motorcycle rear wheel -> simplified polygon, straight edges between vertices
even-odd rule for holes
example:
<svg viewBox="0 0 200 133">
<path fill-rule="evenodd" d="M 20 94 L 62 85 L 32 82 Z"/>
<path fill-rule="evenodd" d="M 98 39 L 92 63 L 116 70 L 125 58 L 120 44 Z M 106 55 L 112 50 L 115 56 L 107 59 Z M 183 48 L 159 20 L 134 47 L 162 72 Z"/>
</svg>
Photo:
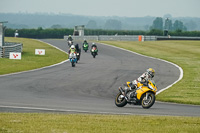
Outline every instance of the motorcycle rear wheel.
<svg viewBox="0 0 200 133">
<path fill-rule="evenodd" d="M 127 102 L 124 96 L 122 96 L 122 93 L 120 92 L 117 95 L 115 99 L 115 104 L 117 107 L 124 107 L 127 104 Z M 122 97 L 121 96 L 122 96 Z M 123 98 L 122 98 L 123 97 Z"/>
<path fill-rule="evenodd" d="M 147 109 L 151 107 L 155 102 L 155 94 L 153 93 L 148 93 L 148 96 L 146 100 L 146 98 L 147 92 L 145 96 L 144 94 L 141 99 L 141 104 L 144 109 Z"/>
</svg>

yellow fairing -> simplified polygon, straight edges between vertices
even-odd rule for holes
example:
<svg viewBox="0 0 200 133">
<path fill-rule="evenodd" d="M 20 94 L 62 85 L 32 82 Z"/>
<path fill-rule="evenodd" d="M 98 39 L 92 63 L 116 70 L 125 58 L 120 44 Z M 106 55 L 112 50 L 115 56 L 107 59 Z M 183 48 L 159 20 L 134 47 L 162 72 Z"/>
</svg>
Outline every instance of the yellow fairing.
<svg viewBox="0 0 200 133">
<path fill-rule="evenodd" d="M 149 87 L 143 86 L 141 89 L 137 90 L 136 91 L 137 95 L 137 99 L 140 99 L 142 95 L 143 94 L 148 91 L 152 89 L 147 88 Z"/>
<path fill-rule="evenodd" d="M 139 81 L 137 84 L 137 87 L 139 87 L 143 85 L 143 83 L 142 85 Z"/>
<path fill-rule="evenodd" d="M 143 86 L 143 84 L 140 83 L 140 82 L 138 82 L 137 87 L 139 88 L 139 87 L 141 87 L 140 89 L 136 90 L 136 93 L 137 93 L 137 99 L 140 99 L 143 94 L 146 93 L 147 91 L 150 91 L 153 92 L 155 95 L 157 90 L 157 87 L 150 80 L 149 83 L 153 87 L 153 90 L 150 89 L 150 88 L 148 88 L 147 86 Z M 142 87 L 141 86 L 142 86 Z"/>
</svg>

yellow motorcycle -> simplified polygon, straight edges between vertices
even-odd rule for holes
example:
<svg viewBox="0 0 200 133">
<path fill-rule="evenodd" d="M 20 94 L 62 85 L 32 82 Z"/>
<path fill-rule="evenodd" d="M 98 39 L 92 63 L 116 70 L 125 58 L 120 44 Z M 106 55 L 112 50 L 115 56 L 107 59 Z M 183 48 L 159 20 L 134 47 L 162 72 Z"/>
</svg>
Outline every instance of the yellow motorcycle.
<svg viewBox="0 0 200 133">
<path fill-rule="evenodd" d="M 119 88 L 119 92 L 116 97 L 115 100 L 115 105 L 118 107 L 124 107 L 127 103 L 129 104 L 138 105 L 142 105 L 143 108 L 146 109 L 150 108 L 155 102 L 155 97 L 157 89 L 155 82 L 152 80 L 148 80 L 148 82 L 141 84 L 143 83 L 138 82 L 137 84 L 137 88 L 135 89 L 131 89 L 131 87 L 132 83 L 128 82 L 124 85 L 124 88 L 120 87 Z M 126 90 L 128 91 L 125 91 Z"/>
</svg>

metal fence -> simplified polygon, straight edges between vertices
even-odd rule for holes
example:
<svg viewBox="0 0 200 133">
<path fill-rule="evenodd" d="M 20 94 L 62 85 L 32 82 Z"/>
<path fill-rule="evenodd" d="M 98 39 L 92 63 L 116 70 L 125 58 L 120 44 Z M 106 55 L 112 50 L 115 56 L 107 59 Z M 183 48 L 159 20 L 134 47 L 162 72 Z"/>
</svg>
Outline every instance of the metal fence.
<svg viewBox="0 0 200 133">
<path fill-rule="evenodd" d="M 200 40 L 200 37 L 190 37 L 176 36 L 158 36 L 156 37 L 157 39 L 155 40 Z"/>
<path fill-rule="evenodd" d="M 0 57 L 3 58 L 9 58 L 10 51 L 11 52 L 22 52 L 23 50 L 23 44 L 21 43 L 5 42 L 4 45 L 5 46 L 0 47 Z"/>
<path fill-rule="evenodd" d="M 3 50 L 1 46 L 0 47 L 0 58 L 4 57 L 3 56 Z"/>
<path fill-rule="evenodd" d="M 138 41 L 138 35 L 100 35 L 98 36 L 73 36 L 72 38 L 76 41 L 83 41 L 85 39 L 91 41 Z M 144 41 L 154 41 L 156 40 L 156 36 L 144 36 Z M 68 37 L 69 36 L 64 36 L 64 39 L 67 39 Z"/>
<path fill-rule="evenodd" d="M 85 39 L 89 41 L 138 41 L 138 36 L 140 35 L 115 35 L 117 36 L 113 35 L 100 35 L 98 36 L 73 36 L 73 39 L 76 41 L 83 41 Z M 166 40 L 200 40 L 200 37 L 190 37 L 174 36 L 144 36 L 144 41 L 149 41 Z M 67 39 L 68 37 L 69 36 L 64 36 L 64 39 Z"/>
</svg>

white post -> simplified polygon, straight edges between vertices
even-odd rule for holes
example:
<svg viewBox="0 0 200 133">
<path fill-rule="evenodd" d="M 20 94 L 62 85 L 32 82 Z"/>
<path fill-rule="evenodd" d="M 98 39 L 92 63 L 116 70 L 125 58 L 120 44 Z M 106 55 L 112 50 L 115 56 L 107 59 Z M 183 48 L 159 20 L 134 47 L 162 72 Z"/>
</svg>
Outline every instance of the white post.
<svg viewBox="0 0 200 133">
<path fill-rule="evenodd" d="M 144 36 L 142 36 L 142 43 L 144 40 Z"/>
</svg>

